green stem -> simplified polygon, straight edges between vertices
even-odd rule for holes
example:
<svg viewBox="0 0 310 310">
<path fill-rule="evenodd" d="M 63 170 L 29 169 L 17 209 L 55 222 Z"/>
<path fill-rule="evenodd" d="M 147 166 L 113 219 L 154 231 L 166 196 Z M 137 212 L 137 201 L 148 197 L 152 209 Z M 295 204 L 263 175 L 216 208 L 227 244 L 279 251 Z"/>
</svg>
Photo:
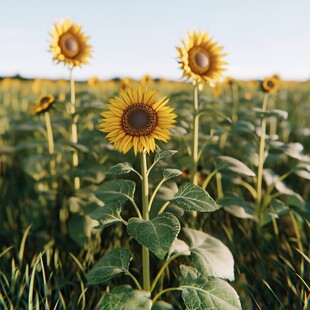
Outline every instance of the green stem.
<svg viewBox="0 0 310 310">
<path fill-rule="evenodd" d="M 179 291 L 184 289 L 181 287 L 171 287 L 173 288 L 168 288 L 161 291 L 156 295 L 155 296 L 153 299 L 153 304 L 155 304 L 157 300 L 158 300 L 160 296 L 168 292 L 175 291 Z"/>
<path fill-rule="evenodd" d="M 142 219 L 142 216 L 139 209 L 137 205 L 133 199 L 129 199 L 130 201 L 133 205 L 139 218 Z"/>
<path fill-rule="evenodd" d="M 237 122 L 238 118 L 238 105 L 239 101 L 238 94 L 238 85 L 235 83 L 234 82 L 231 86 L 232 94 L 233 105 L 232 110 L 232 123 Z"/>
<path fill-rule="evenodd" d="M 169 205 L 170 201 L 167 201 L 161 208 L 158 213 L 159 214 L 163 213 L 167 206 Z"/>
<path fill-rule="evenodd" d="M 147 168 L 146 153 L 147 152 L 143 151 L 140 156 L 141 169 L 142 181 L 142 216 L 144 220 L 149 221 L 148 199 L 149 195 L 148 182 Z M 147 291 L 148 293 L 150 290 L 150 262 L 149 251 L 147 247 L 143 246 L 142 247 L 142 258 L 143 286 L 143 290 Z"/>
<path fill-rule="evenodd" d="M 70 83 L 71 97 L 70 108 L 70 112 L 72 116 L 71 133 L 71 141 L 73 144 L 77 144 L 78 140 L 77 125 L 77 118 L 75 114 L 76 112 L 75 88 L 75 83 L 73 77 L 73 67 L 70 71 Z M 74 168 L 78 166 L 79 162 L 78 153 L 76 149 L 73 150 L 72 160 L 72 164 Z M 74 189 L 79 191 L 80 187 L 80 178 L 78 177 L 74 177 Z"/>
<path fill-rule="evenodd" d="M 215 176 L 216 178 L 217 195 L 217 199 L 219 200 L 223 198 L 224 194 L 223 195 L 222 180 L 222 176 L 220 172 L 217 172 Z"/>
<path fill-rule="evenodd" d="M 54 141 L 52 128 L 50 115 L 48 111 L 47 110 L 44 114 L 45 116 L 45 120 L 47 133 L 48 147 L 48 152 L 50 155 L 54 155 L 55 154 Z M 53 176 L 56 174 L 56 165 L 55 160 L 53 157 L 50 162 L 50 168 L 52 177 Z M 52 185 L 55 186 L 55 184 Z"/>
<path fill-rule="evenodd" d="M 152 293 L 157 283 L 162 275 L 164 271 L 171 262 L 176 258 L 185 254 L 181 253 L 176 253 L 176 254 L 170 257 L 170 259 L 165 262 L 162 266 L 157 274 L 157 275 L 154 280 L 151 287 L 151 291 Z"/>
<path fill-rule="evenodd" d="M 204 181 L 202 185 L 202 188 L 206 189 L 213 176 L 217 174 L 216 173 L 219 171 L 217 169 L 215 170 L 214 171 L 210 173 Z"/>
<path fill-rule="evenodd" d="M 152 204 L 154 200 L 157 193 L 161 186 L 166 180 L 164 177 L 158 184 L 153 192 L 149 201 L 148 208 L 149 212 L 151 210 Z"/>
<path fill-rule="evenodd" d="M 198 94 L 199 90 L 198 88 L 198 84 L 196 84 L 195 86 L 194 84 L 193 95 L 193 135 L 192 140 L 193 138 L 192 144 L 193 142 L 192 155 L 192 159 L 191 176 L 191 180 L 193 184 L 197 185 L 198 181 L 197 171 L 198 159 L 198 149 L 199 129 L 199 107 Z"/>
<path fill-rule="evenodd" d="M 128 271 L 124 273 L 126 274 L 124 275 L 128 275 L 134 282 L 139 290 L 142 290 L 141 286 L 137 279 L 135 278 L 133 274 L 132 274 Z"/>
<path fill-rule="evenodd" d="M 265 150 L 266 130 L 266 118 L 263 114 L 261 122 L 261 134 L 259 148 L 259 160 L 258 164 L 257 181 L 257 202 L 256 200 L 257 210 L 258 220 L 260 221 L 261 217 L 261 213 L 262 205 L 261 207 L 262 199 L 262 185 L 263 173 L 263 169 L 265 158 L 264 159 L 265 154 Z M 264 94 L 262 110 L 263 113 L 267 111 L 268 100 L 269 96 L 267 92 L 266 94 Z"/>
</svg>

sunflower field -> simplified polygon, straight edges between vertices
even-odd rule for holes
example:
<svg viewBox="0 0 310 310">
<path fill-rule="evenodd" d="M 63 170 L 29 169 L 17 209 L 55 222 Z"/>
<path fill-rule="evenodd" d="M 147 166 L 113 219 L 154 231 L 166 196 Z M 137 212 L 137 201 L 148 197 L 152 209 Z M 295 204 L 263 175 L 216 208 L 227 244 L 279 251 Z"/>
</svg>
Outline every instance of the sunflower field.
<svg viewBox="0 0 310 310">
<path fill-rule="evenodd" d="M 64 64 L 68 75 L 67 80 L 26 79 L 15 77 L 0 78 L 0 309 L 148 309 L 157 310 L 180 309 L 198 310 L 211 309 L 308 309 L 310 296 L 310 249 L 309 245 L 310 219 L 310 82 L 287 82 L 276 75 L 257 80 L 243 81 L 224 76 L 226 50 L 205 32 L 190 32 L 176 51 L 176 68 L 184 80 L 170 81 L 146 75 L 139 80 L 131 78 L 104 80 L 94 76 L 85 81 L 74 81 L 74 71 L 87 64 L 93 49 L 80 26 L 69 19 L 54 24 L 50 33 L 50 52 L 55 63 Z"/>
</svg>

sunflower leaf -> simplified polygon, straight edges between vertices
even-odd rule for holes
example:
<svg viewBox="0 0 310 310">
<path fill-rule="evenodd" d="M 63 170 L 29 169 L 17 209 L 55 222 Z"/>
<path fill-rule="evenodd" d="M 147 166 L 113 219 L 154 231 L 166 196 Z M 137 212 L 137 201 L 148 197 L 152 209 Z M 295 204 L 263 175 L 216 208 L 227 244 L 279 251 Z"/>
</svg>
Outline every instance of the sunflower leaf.
<svg viewBox="0 0 310 310">
<path fill-rule="evenodd" d="M 122 163 L 120 163 L 110 168 L 106 173 L 107 174 L 126 174 L 132 171 L 134 171 L 134 169 L 130 163 L 126 162 Z"/>
<path fill-rule="evenodd" d="M 158 162 L 160 160 L 171 157 L 172 156 L 178 152 L 179 151 L 173 150 L 165 150 L 163 151 L 156 151 L 154 160 L 154 164 Z"/>
<path fill-rule="evenodd" d="M 197 185 L 188 182 L 184 182 L 180 187 L 174 198 L 169 201 L 177 206 L 182 208 L 187 211 L 213 212 L 221 208 L 211 197 L 204 189 Z"/>
<path fill-rule="evenodd" d="M 170 179 L 178 176 L 182 174 L 182 171 L 181 171 L 177 169 L 165 169 L 163 172 L 163 176 L 165 180 L 169 180 Z"/>
<path fill-rule="evenodd" d="M 244 163 L 240 161 L 235 158 L 228 156 L 218 156 L 218 158 L 221 162 L 222 166 L 222 170 L 224 168 L 234 172 L 240 174 L 247 176 L 255 176 L 255 173 L 247 167 Z"/>
<path fill-rule="evenodd" d="M 106 204 L 111 203 L 123 203 L 127 200 L 129 199 L 133 199 L 134 194 L 135 190 L 135 182 L 134 182 L 130 180 L 111 180 L 104 183 L 97 188 L 94 192 L 95 196 Z"/>
<path fill-rule="evenodd" d="M 131 251 L 125 248 L 117 248 L 113 249 L 103 256 L 95 265 L 86 275 L 88 285 L 92 285 L 102 283 L 104 283 L 109 280 L 116 275 L 120 273 L 128 271 L 130 262 L 132 259 L 132 255 Z"/>
<path fill-rule="evenodd" d="M 149 298 L 149 293 L 145 291 L 133 290 L 129 285 L 122 285 L 124 286 L 119 286 L 113 289 L 109 292 L 105 294 L 103 299 L 99 306 L 95 309 L 101 310 L 110 309 L 125 309 L 123 310 L 129 309 L 144 310 L 151 309 L 152 302 Z"/>
</svg>

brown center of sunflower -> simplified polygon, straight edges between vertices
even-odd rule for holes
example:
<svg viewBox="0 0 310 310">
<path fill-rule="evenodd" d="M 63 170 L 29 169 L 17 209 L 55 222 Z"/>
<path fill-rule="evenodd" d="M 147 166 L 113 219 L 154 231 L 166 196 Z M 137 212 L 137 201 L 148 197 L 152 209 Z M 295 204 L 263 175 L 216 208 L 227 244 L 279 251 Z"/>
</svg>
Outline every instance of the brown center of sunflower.
<svg viewBox="0 0 310 310">
<path fill-rule="evenodd" d="M 79 42 L 75 36 L 70 33 L 64 33 L 60 38 L 59 43 L 61 50 L 65 57 L 73 58 L 74 57 L 80 52 Z"/>
<path fill-rule="evenodd" d="M 268 81 L 267 84 L 268 88 L 273 88 L 274 86 L 274 85 L 273 81 Z"/>
<path fill-rule="evenodd" d="M 122 126 L 127 135 L 134 136 L 140 136 L 149 135 L 155 128 L 157 124 L 157 116 L 156 112 L 150 107 L 146 105 L 138 103 L 140 104 L 133 104 L 126 108 L 123 114 L 121 122 L 122 122 Z"/>
<path fill-rule="evenodd" d="M 48 103 L 49 102 L 51 98 L 47 96 L 45 96 L 41 98 L 40 102 L 42 105 Z"/>
<path fill-rule="evenodd" d="M 199 46 L 194 46 L 194 47 L 190 49 L 188 53 L 189 55 L 189 65 L 192 71 L 197 74 L 204 74 L 209 70 L 210 64 L 210 58 L 208 53 L 203 47 Z"/>
</svg>

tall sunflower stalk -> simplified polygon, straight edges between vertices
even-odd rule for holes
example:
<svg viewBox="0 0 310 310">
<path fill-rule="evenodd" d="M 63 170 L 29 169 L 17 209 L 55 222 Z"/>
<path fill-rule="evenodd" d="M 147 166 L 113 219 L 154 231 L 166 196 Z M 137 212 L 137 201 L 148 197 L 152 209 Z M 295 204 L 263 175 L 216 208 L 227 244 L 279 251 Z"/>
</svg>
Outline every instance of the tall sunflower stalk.
<svg viewBox="0 0 310 310">
<path fill-rule="evenodd" d="M 220 77 L 224 69 L 223 66 L 227 63 L 222 61 L 222 59 L 226 54 L 221 53 L 223 47 L 214 42 L 208 33 L 204 33 L 200 32 L 194 32 L 188 33 L 188 41 L 186 42 L 182 39 L 183 45 L 182 47 L 177 47 L 178 53 L 177 57 L 181 68 L 183 71 L 183 76 L 187 79 L 193 79 L 193 119 L 192 128 L 193 132 L 192 139 L 191 166 L 191 182 L 196 185 L 198 182 L 197 169 L 199 158 L 199 117 L 200 113 L 199 104 L 199 86 L 207 82 L 208 83 Z"/>
<path fill-rule="evenodd" d="M 263 196 L 262 190 L 263 178 L 263 171 L 265 159 L 266 139 L 267 119 L 265 114 L 268 109 L 268 102 L 271 94 L 275 92 L 277 88 L 277 83 L 275 79 L 268 77 L 267 76 L 261 85 L 264 93 L 262 105 L 262 109 L 261 130 L 258 155 L 258 162 L 257 175 L 256 190 L 257 196 L 256 203 L 256 207 L 257 217 L 260 222 L 262 219 L 262 213 L 264 209 Z"/>
<path fill-rule="evenodd" d="M 159 100 L 157 99 L 158 93 L 140 86 L 134 89 L 129 88 L 120 91 L 120 96 L 110 100 L 109 110 L 101 114 L 104 118 L 101 127 L 101 131 L 107 133 L 107 139 L 114 144 L 114 147 L 125 154 L 133 148 L 135 156 L 140 152 L 140 158 L 141 170 L 139 175 L 141 180 L 142 198 L 141 212 L 137 210 L 137 214 L 141 216 L 143 221 L 149 221 L 150 206 L 149 203 L 149 170 L 147 166 L 147 153 L 154 152 L 156 147 L 155 144 L 155 139 L 167 142 L 170 138 L 170 134 L 169 129 L 173 128 L 176 116 L 173 112 L 173 108 L 166 105 L 169 100 L 165 97 Z M 143 289 L 150 292 L 150 265 L 149 250 L 146 246 L 142 245 L 142 263 Z"/>
<path fill-rule="evenodd" d="M 78 138 L 77 123 L 78 117 L 76 114 L 75 89 L 75 85 L 73 77 L 73 68 L 82 66 L 80 64 L 88 64 L 87 58 L 91 56 L 91 47 L 87 42 L 89 37 L 84 35 L 80 25 L 71 23 L 71 19 L 67 19 L 63 22 L 56 22 L 50 33 L 52 39 L 50 42 L 50 50 L 53 54 L 53 58 L 57 63 L 62 62 L 69 67 L 70 73 L 70 87 L 71 91 L 70 112 L 72 118 L 71 127 L 71 141 L 73 145 L 78 144 Z M 79 163 L 78 152 L 74 148 L 72 158 L 72 165 L 75 169 Z M 74 189 L 77 190 L 80 188 L 80 178 L 76 176 L 74 179 Z"/>
</svg>

